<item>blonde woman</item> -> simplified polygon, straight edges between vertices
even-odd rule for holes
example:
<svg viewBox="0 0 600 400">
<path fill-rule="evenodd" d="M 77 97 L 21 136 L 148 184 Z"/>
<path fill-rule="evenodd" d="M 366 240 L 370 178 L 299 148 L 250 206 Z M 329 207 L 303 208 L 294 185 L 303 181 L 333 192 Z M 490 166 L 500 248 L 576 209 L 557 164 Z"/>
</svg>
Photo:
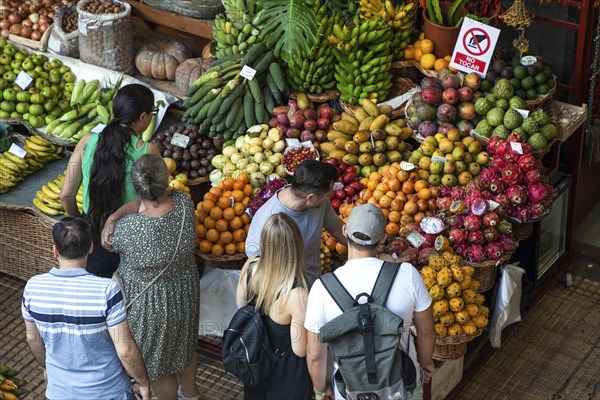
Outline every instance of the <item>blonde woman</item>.
<svg viewBox="0 0 600 400">
<path fill-rule="evenodd" d="M 261 258 L 251 259 L 242 269 L 236 295 L 237 306 L 241 308 L 251 302 L 265 315 L 265 323 L 273 348 L 287 349 L 284 356 L 280 358 L 271 376 L 256 387 L 244 387 L 244 400 L 272 400 L 276 399 L 303 400 L 312 398 L 312 384 L 306 364 L 306 333 L 304 322 L 308 292 L 305 272 L 304 251 L 302 236 L 296 223 L 286 214 L 281 213 L 270 216 L 262 228 L 260 239 Z"/>
</svg>

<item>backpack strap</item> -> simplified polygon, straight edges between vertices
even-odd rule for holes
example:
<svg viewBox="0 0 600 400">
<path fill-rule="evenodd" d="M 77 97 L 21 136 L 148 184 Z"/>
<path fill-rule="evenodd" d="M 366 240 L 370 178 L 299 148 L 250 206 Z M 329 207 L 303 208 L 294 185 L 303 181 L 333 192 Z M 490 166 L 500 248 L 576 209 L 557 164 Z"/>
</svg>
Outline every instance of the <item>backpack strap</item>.
<svg viewBox="0 0 600 400">
<path fill-rule="evenodd" d="M 321 276 L 320 280 L 327 291 L 342 311 L 342 313 L 353 307 L 355 300 L 341 283 L 337 277 L 333 272 L 331 272 Z"/>
<path fill-rule="evenodd" d="M 374 303 L 380 305 L 384 307 L 400 267 L 400 263 L 386 262 L 383 263 L 376 281 L 371 294 Z"/>
</svg>

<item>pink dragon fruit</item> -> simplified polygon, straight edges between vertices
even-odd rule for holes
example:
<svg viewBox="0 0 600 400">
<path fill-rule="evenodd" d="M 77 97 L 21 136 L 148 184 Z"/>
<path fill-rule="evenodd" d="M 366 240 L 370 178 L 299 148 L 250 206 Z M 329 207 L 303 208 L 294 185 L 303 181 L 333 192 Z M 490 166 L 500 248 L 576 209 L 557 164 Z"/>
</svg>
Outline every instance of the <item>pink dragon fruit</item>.
<svg viewBox="0 0 600 400">
<path fill-rule="evenodd" d="M 494 179 L 498 177 L 498 175 L 493 168 L 489 167 L 487 167 L 482 170 L 478 176 L 482 183 L 486 184 L 487 185 Z"/>
<path fill-rule="evenodd" d="M 523 154 L 527 155 L 532 153 L 532 148 L 530 144 L 528 143 L 522 143 L 522 146 Z"/>
<path fill-rule="evenodd" d="M 493 197 L 493 201 L 494 201 L 500 205 L 502 207 L 506 209 L 510 204 L 510 201 L 508 197 L 505 193 L 498 193 Z"/>
<path fill-rule="evenodd" d="M 521 204 L 517 206 L 516 205 L 514 212 L 513 211 L 513 216 L 522 222 L 528 222 L 530 219 L 530 211 L 529 207 L 525 204 Z"/>
<path fill-rule="evenodd" d="M 546 208 L 543 203 L 529 203 L 528 206 L 529 206 L 530 216 L 533 219 L 539 219 L 545 214 L 546 210 Z"/>
<path fill-rule="evenodd" d="M 543 165 L 541 161 L 541 160 L 536 159 L 534 163 L 534 167 L 533 168 L 538 170 L 542 170 L 543 169 Z"/>
<path fill-rule="evenodd" d="M 507 164 L 502 170 L 502 180 L 509 185 L 514 185 L 520 182 L 522 178 L 522 172 L 518 165 L 514 164 Z"/>
<path fill-rule="evenodd" d="M 466 196 L 472 195 L 471 194 L 475 191 L 481 191 L 485 189 L 485 187 L 482 182 L 478 179 L 479 180 L 473 180 L 467 183 L 467 184 L 464 188 Z"/>
<path fill-rule="evenodd" d="M 400 256 L 401 259 L 406 262 L 410 263 L 414 265 L 417 265 L 419 253 L 419 250 L 415 248 L 411 247 L 405 249 Z"/>
<path fill-rule="evenodd" d="M 487 148 L 487 152 L 491 155 L 496 155 L 496 148 L 498 144 L 504 141 L 503 139 L 497 136 L 493 136 L 495 137 L 491 137 L 488 141 Z"/>
<path fill-rule="evenodd" d="M 504 235 L 512 235 L 513 233 L 513 226 L 511 222 L 507 220 L 501 220 L 498 225 L 497 227 L 501 234 Z"/>
<path fill-rule="evenodd" d="M 495 227 L 499 224 L 500 220 L 499 215 L 494 212 L 490 211 L 483 216 L 482 221 L 484 226 L 489 227 Z"/>
<path fill-rule="evenodd" d="M 521 139 L 519 135 L 513 132 L 512 131 L 506 140 L 507 142 L 512 143 L 510 142 L 515 142 L 522 143 Z"/>
<path fill-rule="evenodd" d="M 469 231 L 473 232 L 474 231 L 479 231 L 481 228 L 481 221 L 479 217 L 473 214 L 468 214 L 464 219 L 464 228 Z"/>
<path fill-rule="evenodd" d="M 483 199 L 487 200 L 491 200 L 493 196 L 493 195 L 490 191 L 486 190 L 484 190 L 483 189 L 482 194 Z"/>
<path fill-rule="evenodd" d="M 502 170 L 506 165 L 505 161 L 501 158 L 492 158 L 489 163 L 487 167 L 492 168 L 500 177 Z"/>
<path fill-rule="evenodd" d="M 504 156 L 504 160 L 506 163 L 510 163 L 512 164 L 517 163 L 520 156 L 520 154 L 515 151 L 511 149 L 507 151 Z"/>
<path fill-rule="evenodd" d="M 554 189 L 553 186 L 547 183 L 544 184 L 544 185 L 546 189 L 547 197 L 545 198 L 550 198 L 552 197 L 554 193 Z"/>
<path fill-rule="evenodd" d="M 512 185 L 507 188 L 505 192 L 509 199 L 512 205 L 519 205 L 523 203 L 527 200 L 527 192 L 525 188 L 519 185 Z"/>
<path fill-rule="evenodd" d="M 425 242 L 418 248 L 421 250 L 434 247 L 436 235 L 427 234 L 423 234 L 424 239 L 425 237 Z"/>
<path fill-rule="evenodd" d="M 538 183 L 542 182 L 543 178 L 543 176 L 540 171 L 536 169 L 533 169 L 526 172 L 524 178 L 525 183 L 529 185 Z"/>
<path fill-rule="evenodd" d="M 503 246 L 499 243 L 490 243 L 485 246 L 486 253 L 488 258 L 493 260 L 497 260 L 503 256 L 504 251 Z"/>
<path fill-rule="evenodd" d="M 452 187 L 446 186 L 439 186 L 440 194 L 441 197 L 450 197 L 450 192 L 451 194 Z"/>
<path fill-rule="evenodd" d="M 469 244 L 465 242 L 464 242 L 457 245 L 453 246 L 453 248 L 456 254 L 463 258 L 465 258 L 468 256 Z"/>
<path fill-rule="evenodd" d="M 438 209 L 442 210 L 447 209 L 449 209 L 453 201 L 451 197 L 440 197 L 436 200 L 436 204 L 438 208 Z"/>
<path fill-rule="evenodd" d="M 526 154 L 519 157 L 518 164 L 521 169 L 526 172 L 529 171 L 533 170 L 535 162 L 535 158 L 531 155 L 530 154 Z"/>
<path fill-rule="evenodd" d="M 504 159 L 507 152 L 513 151 L 508 141 L 499 141 L 495 148 L 496 154 L 500 159 Z"/>
<path fill-rule="evenodd" d="M 504 235 L 500 237 L 499 242 L 502 246 L 505 252 L 510 253 L 514 252 L 516 250 L 517 246 L 517 242 L 514 237 L 515 236 L 508 235 Z"/>
<path fill-rule="evenodd" d="M 500 234 L 498 230 L 496 228 L 492 227 L 488 227 L 484 228 L 483 233 L 485 241 L 490 242 L 495 242 L 499 240 Z"/>
<path fill-rule="evenodd" d="M 473 231 L 468 234 L 467 241 L 472 244 L 483 244 L 485 240 L 484 235 L 482 231 Z"/>
<path fill-rule="evenodd" d="M 489 189 L 493 194 L 497 194 L 502 192 L 506 189 L 507 185 L 506 182 L 499 178 L 494 178 L 489 184 Z"/>
<path fill-rule="evenodd" d="M 446 224 L 452 228 L 462 228 L 464 224 L 464 217 L 461 215 L 454 215 L 444 220 Z"/>
<path fill-rule="evenodd" d="M 454 187 L 451 189 L 451 193 L 450 196 L 455 200 L 464 199 L 465 197 L 465 189 L 462 187 Z"/>
<path fill-rule="evenodd" d="M 467 254 L 469 259 L 473 262 L 482 262 L 486 260 L 486 253 L 483 246 L 479 244 L 474 244 L 469 247 Z"/>
<path fill-rule="evenodd" d="M 480 216 L 482 215 L 487 211 L 488 205 L 487 201 L 485 200 L 481 197 L 475 197 L 471 200 L 466 203 L 469 204 L 471 211 L 474 215 Z M 469 199 L 471 198 L 470 196 Z"/>
<path fill-rule="evenodd" d="M 535 203 L 539 203 L 546 199 L 548 195 L 545 185 L 540 183 L 535 183 L 529 185 L 527 189 L 528 197 L 529 201 Z"/>
<path fill-rule="evenodd" d="M 467 234 L 465 230 L 458 228 L 454 228 L 456 229 L 452 229 L 449 233 L 449 241 L 454 245 L 462 243 L 466 240 L 467 236 Z"/>
</svg>

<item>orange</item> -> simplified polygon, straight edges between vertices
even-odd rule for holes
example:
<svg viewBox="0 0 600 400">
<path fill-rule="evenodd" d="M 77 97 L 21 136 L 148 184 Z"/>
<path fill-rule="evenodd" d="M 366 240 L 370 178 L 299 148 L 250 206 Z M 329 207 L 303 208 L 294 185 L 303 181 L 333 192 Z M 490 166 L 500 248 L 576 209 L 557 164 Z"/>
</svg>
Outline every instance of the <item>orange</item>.
<svg viewBox="0 0 600 400">
<path fill-rule="evenodd" d="M 216 220 L 218 220 L 222 218 L 222 216 L 223 212 L 221 208 L 217 207 L 213 207 L 210 211 L 209 216 L 210 214 L 210 217 Z"/>
<path fill-rule="evenodd" d="M 242 202 L 242 205 L 245 207 L 247 207 L 250 200 L 250 197 L 245 197 Z"/>
<path fill-rule="evenodd" d="M 380 190 L 384 192 L 384 193 L 388 191 L 389 190 L 388 186 L 384 183 L 379 183 L 377 186 L 377 190 Z"/>
<path fill-rule="evenodd" d="M 383 213 L 386 219 L 388 219 L 389 215 L 389 210 L 387 209 L 382 209 L 382 213 Z"/>
<path fill-rule="evenodd" d="M 378 182 L 378 181 L 370 179 L 369 179 L 367 183 L 366 188 L 372 191 L 373 191 L 377 188 Z"/>
<path fill-rule="evenodd" d="M 233 255 L 237 253 L 237 244 L 233 243 L 230 243 L 226 245 L 224 249 L 225 253 L 229 255 Z"/>
<path fill-rule="evenodd" d="M 457 69 L 449 65 L 448 68 L 452 73 L 457 73 L 458 71 Z"/>
<path fill-rule="evenodd" d="M 398 179 L 400 182 L 404 182 L 408 180 L 409 178 L 409 174 L 408 172 L 404 170 L 400 170 L 396 175 Z"/>
<path fill-rule="evenodd" d="M 245 213 L 244 212 L 241 216 L 242 220 L 244 224 L 245 225 L 250 224 L 251 220 L 251 218 L 249 214 Z"/>
<path fill-rule="evenodd" d="M 422 199 L 427 200 L 431 198 L 431 192 L 428 188 L 424 188 L 420 190 L 419 191 L 417 195 L 418 195 L 419 199 Z"/>
<path fill-rule="evenodd" d="M 243 181 L 237 180 L 236 180 L 233 185 L 233 190 L 242 190 L 245 184 Z"/>
<path fill-rule="evenodd" d="M 401 217 L 401 221 L 400 222 L 401 226 L 405 226 L 413 222 L 413 217 L 407 214 L 406 214 Z"/>
<path fill-rule="evenodd" d="M 435 71 L 439 71 L 443 69 L 448 67 L 449 65 L 448 61 L 446 61 L 446 60 L 441 58 L 436 60 L 433 67 Z"/>
<path fill-rule="evenodd" d="M 390 208 L 392 200 L 389 196 L 385 195 L 384 195 L 379 198 L 379 204 L 382 208 L 386 209 Z"/>
<path fill-rule="evenodd" d="M 433 69 L 436 61 L 436 59 L 435 55 L 429 53 L 427 54 L 423 54 L 420 60 L 419 61 L 421 66 L 426 69 Z"/>
<path fill-rule="evenodd" d="M 221 196 L 217 202 L 218 207 L 222 208 L 220 209 L 225 209 L 231 206 L 231 200 L 229 197 L 225 197 L 223 196 L 222 198 Z"/>
<path fill-rule="evenodd" d="M 426 188 L 429 186 L 428 182 L 424 180 L 417 180 L 414 184 L 414 190 L 415 192 L 419 192 L 421 189 Z"/>
<path fill-rule="evenodd" d="M 210 200 L 214 202 L 217 202 L 218 200 L 218 196 L 213 193 L 209 192 L 208 192 L 204 194 L 203 199 L 204 200 Z"/>
<path fill-rule="evenodd" d="M 417 49 L 421 50 L 420 49 L 420 44 L 422 39 L 423 41 L 423 38 L 419 37 L 418 40 L 415 41 L 413 45 L 416 52 Z"/>
<path fill-rule="evenodd" d="M 389 169 L 389 173 L 391 177 L 396 177 L 398 173 L 400 170 L 401 169 L 395 166 L 391 166 Z"/>
<path fill-rule="evenodd" d="M 216 204 L 212 201 L 210 200 L 206 200 L 201 203 L 201 210 L 207 213 L 209 213 L 211 210 L 215 205 Z"/>
<path fill-rule="evenodd" d="M 400 229 L 398 224 L 393 222 L 391 222 L 386 225 L 386 234 L 390 236 L 397 236 L 399 232 Z"/>
<path fill-rule="evenodd" d="M 231 207 L 227 207 L 223 212 L 223 218 L 228 221 L 231 221 L 236 215 L 235 210 Z"/>
<path fill-rule="evenodd" d="M 246 231 L 245 233 L 244 229 L 235 229 L 233 233 L 233 239 L 237 242 L 241 242 L 245 240 L 246 238 Z"/>
<path fill-rule="evenodd" d="M 233 236 L 231 232 L 227 231 L 222 231 L 219 238 L 219 242 L 222 244 L 228 244 L 232 242 L 233 240 Z"/>
<path fill-rule="evenodd" d="M 207 230 L 208 230 L 204 225 L 200 224 L 196 225 L 197 233 L 198 238 L 203 239 L 206 237 Z"/>
<path fill-rule="evenodd" d="M 224 250 L 223 246 L 219 244 L 214 244 L 211 250 L 211 254 L 215 255 L 213 256 L 219 257 L 223 255 L 224 251 Z"/>
<path fill-rule="evenodd" d="M 208 229 L 215 228 L 216 222 L 216 220 L 209 216 L 205 218 L 203 223 Z"/>
<path fill-rule="evenodd" d="M 419 223 L 420 223 L 425 216 L 425 214 L 421 211 L 420 211 L 415 214 L 414 214 L 413 218 L 414 222 Z"/>
<path fill-rule="evenodd" d="M 220 232 L 213 228 L 211 229 L 209 229 L 206 233 L 206 239 L 211 242 L 214 243 L 215 243 L 219 240 Z"/>
<path fill-rule="evenodd" d="M 415 203 L 411 202 L 406 202 L 404 206 L 404 210 L 407 214 L 412 215 L 414 215 L 417 211 L 417 206 Z"/>
<path fill-rule="evenodd" d="M 380 173 L 385 177 L 389 177 L 390 175 L 389 171 L 390 169 L 390 165 L 385 165 L 380 169 Z"/>
<path fill-rule="evenodd" d="M 247 235 L 249 231 L 250 227 L 250 224 L 248 224 L 244 225 L 244 228 L 243 228 L 246 234 Z"/>
<path fill-rule="evenodd" d="M 394 191 L 388 190 L 390 191 L 388 191 L 384 194 L 389 197 L 389 198 L 393 200 L 396 196 L 398 194 Z"/>
<path fill-rule="evenodd" d="M 230 229 L 235 230 L 242 228 L 244 224 L 243 223 L 242 218 L 238 216 L 235 216 L 229 223 L 229 225 Z"/>
<path fill-rule="evenodd" d="M 400 222 L 401 215 L 400 214 L 397 210 L 394 210 L 390 212 L 388 216 L 389 221 L 392 222 L 396 223 Z"/>
<path fill-rule="evenodd" d="M 201 203 L 198 204 L 198 208 L 195 212 L 196 217 L 198 221 L 198 222 L 202 223 L 204 220 L 208 215 L 207 213 L 203 211 L 200 207 Z"/>
<path fill-rule="evenodd" d="M 242 203 L 237 202 L 235 203 L 233 208 L 236 216 L 241 216 L 245 211 L 247 203 L 246 205 Z"/>
<path fill-rule="evenodd" d="M 373 195 L 373 190 L 367 189 L 366 188 L 362 194 L 361 193 L 361 198 L 366 201 L 370 199 Z"/>
<path fill-rule="evenodd" d="M 246 172 L 240 172 L 237 177 L 237 180 L 243 182 L 244 184 L 248 184 L 250 180 L 250 175 Z"/>
<path fill-rule="evenodd" d="M 218 187 L 219 187 L 224 190 L 232 190 L 235 179 L 234 181 L 233 177 L 227 177 L 218 182 Z"/>
<path fill-rule="evenodd" d="M 375 171 L 374 171 L 370 173 L 369 178 L 370 180 L 374 180 L 378 182 L 380 182 L 382 178 L 382 176 L 379 172 Z"/>
<path fill-rule="evenodd" d="M 213 243 L 207 240 L 202 240 L 199 245 L 199 248 L 202 253 L 210 253 L 211 250 L 213 246 Z"/>
<path fill-rule="evenodd" d="M 224 191 L 222 196 L 228 198 L 230 198 L 232 193 L 232 191 L 230 190 L 226 190 Z"/>
<path fill-rule="evenodd" d="M 446 55 L 444 58 L 444 60 L 448 62 L 448 64 L 451 60 L 451 55 Z"/>
<path fill-rule="evenodd" d="M 428 54 L 433 52 L 434 48 L 434 46 L 433 42 L 429 39 L 422 39 L 419 44 L 419 48 L 423 55 Z"/>
<path fill-rule="evenodd" d="M 378 200 L 373 197 L 372 197 L 367 200 L 368 205 L 369 204 L 379 205 L 378 204 Z"/>
<path fill-rule="evenodd" d="M 403 201 L 400 199 L 396 198 L 392 200 L 390 207 L 393 211 L 402 211 L 404 207 L 404 201 Z"/>
<path fill-rule="evenodd" d="M 387 185 L 390 191 L 398 192 L 401 188 L 401 184 L 399 180 L 394 176 L 393 178 L 389 179 Z"/>
<path fill-rule="evenodd" d="M 223 190 L 217 186 L 214 186 L 210 188 L 208 192 L 211 193 L 215 194 L 216 196 L 221 197 L 223 192 Z"/>
<path fill-rule="evenodd" d="M 243 241 L 241 241 L 237 243 L 237 251 L 242 254 L 245 254 L 245 242 Z"/>
<path fill-rule="evenodd" d="M 232 193 L 231 197 L 233 197 L 234 201 L 239 202 L 241 202 L 244 198 L 245 196 L 243 191 L 241 190 L 233 190 Z M 243 189 L 243 186 L 242 187 Z"/>
<path fill-rule="evenodd" d="M 223 219 L 219 219 L 216 223 L 215 227 L 217 231 L 222 232 L 226 231 L 228 228 L 228 223 L 227 221 Z"/>
<path fill-rule="evenodd" d="M 248 197 L 252 196 L 253 192 L 253 188 L 252 185 L 248 184 L 245 184 L 243 188 L 244 195 Z"/>
<path fill-rule="evenodd" d="M 432 186 L 428 189 L 430 189 L 432 196 L 432 198 L 436 198 L 439 197 L 440 192 L 439 187 L 435 186 Z"/>
<path fill-rule="evenodd" d="M 383 190 L 377 189 L 374 191 L 373 192 L 373 196 L 371 197 L 377 201 L 381 200 L 379 199 L 386 193 Z"/>
<path fill-rule="evenodd" d="M 420 62 L 421 59 L 423 55 L 422 50 L 421 52 L 420 48 L 416 48 L 414 52 L 414 58 L 415 60 Z"/>
<path fill-rule="evenodd" d="M 410 180 L 406 180 L 408 181 L 403 182 L 402 186 L 402 190 L 405 194 L 409 194 L 413 192 L 414 188 L 414 184 Z"/>
<path fill-rule="evenodd" d="M 414 58 L 414 55 L 415 49 L 413 45 L 409 45 L 404 49 L 404 53 L 403 55 L 405 60 L 410 60 Z"/>
</svg>

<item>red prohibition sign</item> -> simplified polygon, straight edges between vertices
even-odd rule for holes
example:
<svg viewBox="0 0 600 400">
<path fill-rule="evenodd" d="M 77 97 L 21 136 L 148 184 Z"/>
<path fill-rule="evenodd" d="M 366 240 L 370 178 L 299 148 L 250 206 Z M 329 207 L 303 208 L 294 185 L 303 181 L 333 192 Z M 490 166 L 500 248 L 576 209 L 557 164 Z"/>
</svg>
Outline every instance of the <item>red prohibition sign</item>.
<svg viewBox="0 0 600 400">
<path fill-rule="evenodd" d="M 479 28 L 472 28 L 467 31 L 463 37 L 463 45 L 466 51 L 471 54 L 475 56 L 480 56 L 486 53 L 490 49 L 491 41 L 489 35 L 483 30 Z M 471 50 L 476 49 L 478 50 Z"/>
</svg>

